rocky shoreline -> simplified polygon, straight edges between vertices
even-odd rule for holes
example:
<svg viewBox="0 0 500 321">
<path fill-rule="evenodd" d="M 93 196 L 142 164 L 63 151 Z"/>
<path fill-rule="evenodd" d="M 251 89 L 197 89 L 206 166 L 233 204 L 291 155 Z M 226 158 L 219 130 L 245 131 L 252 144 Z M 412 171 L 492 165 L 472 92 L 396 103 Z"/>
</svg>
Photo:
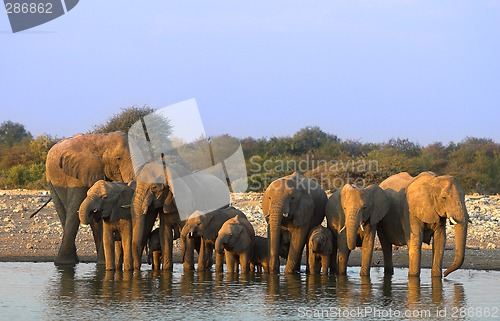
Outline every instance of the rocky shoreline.
<svg viewBox="0 0 500 321">
<path fill-rule="evenodd" d="M 33 218 L 28 217 L 50 198 L 48 191 L 19 190 L 0 190 L 0 261 L 53 261 L 57 253 L 62 233 L 62 228 L 52 202 L 51 202 Z M 466 257 L 463 268 L 500 270 L 500 196 L 469 195 L 465 199 L 471 222 L 468 229 L 468 235 Z M 233 205 L 243 211 L 248 217 L 258 235 L 266 236 L 267 229 L 261 206 L 261 193 L 248 192 L 250 193 L 236 193 L 232 195 Z M 90 262 L 95 261 L 95 248 L 89 226 L 80 226 L 76 241 L 79 256 L 82 262 Z M 443 265 L 447 266 L 453 259 L 453 227 L 447 226 L 447 246 Z M 402 247 L 394 252 L 395 266 L 407 267 L 406 247 Z M 373 260 L 373 266 L 383 266 L 382 253 L 377 245 Z M 428 268 L 431 264 L 431 251 L 423 251 L 423 266 Z M 356 250 L 352 254 L 349 265 L 359 265 L 360 259 L 360 251 Z M 175 256 L 179 262 L 179 244 L 176 240 Z M 425 246 L 423 250 L 430 250 L 430 246 Z"/>
</svg>

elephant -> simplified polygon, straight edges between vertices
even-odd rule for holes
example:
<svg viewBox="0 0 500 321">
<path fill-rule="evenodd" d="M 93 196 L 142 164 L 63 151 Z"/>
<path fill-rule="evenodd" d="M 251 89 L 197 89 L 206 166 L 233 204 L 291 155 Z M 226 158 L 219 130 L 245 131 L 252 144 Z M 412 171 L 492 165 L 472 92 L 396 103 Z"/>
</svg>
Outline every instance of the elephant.
<svg viewBox="0 0 500 321">
<path fill-rule="evenodd" d="M 321 225 L 314 227 L 310 234 L 308 241 L 308 270 L 310 274 L 319 274 L 328 275 L 329 270 L 330 266 L 330 261 L 333 251 L 333 247 L 334 245 L 332 232 L 327 228 Z"/>
<path fill-rule="evenodd" d="M 327 197 L 325 192 L 317 182 L 306 177 L 296 172 L 292 174 L 278 179 L 272 182 L 266 189 L 262 199 L 262 209 L 268 225 L 268 234 L 270 246 L 270 273 L 279 273 L 279 259 L 280 237 L 281 233 L 290 233 L 290 245 L 285 269 L 284 273 L 293 273 L 299 268 L 303 249 L 306 243 L 306 238 L 312 227 L 319 225 L 323 221 L 325 213 L 325 206 L 327 202 Z"/>
<path fill-rule="evenodd" d="M 200 249 L 198 257 L 198 270 L 200 271 L 209 270 L 212 264 L 213 251 L 219 230 L 226 221 L 238 215 L 241 219 L 246 219 L 245 214 L 239 210 L 233 207 L 227 207 L 229 208 L 219 209 L 206 213 L 199 211 L 197 211 L 190 215 L 186 221 L 183 231 L 186 235 L 185 243 L 187 244 L 185 247 L 183 255 L 184 261 L 184 268 L 188 270 L 193 269 L 194 267 L 193 257 L 194 249 L 192 245 L 197 238 L 201 239 Z"/>
<path fill-rule="evenodd" d="M 241 267 L 242 274 L 248 274 L 251 261 L 253 256 L 255 236 L 255 232 L 253 227 L 246 217 L 237 215 L 223 223 L 219 231 L 215 242 L 216 260 L 216 265 L 215 272 L 223 272 L 223 256 L 225 254 L 227 270 L 228 273 L 237 273 L 238 269 L 238 262 Z"/>
<path fill-rule="evenodd" d="M 203 173 L 192 173 L 180 164 L 167 166 L 159 162 L 151 162 L 144 165 L 137 176 L 137 185 L 132 204 L 133 230 L 133 246 L 134 268 L 140 269 L 143 250 L 150 232 L 158 215 L 160 216 L 160 238 L 162 250 L 162 269 L 172 270 L 173 266 L 172 256 L 173 240 L 180 237 L 180 228 L 186 219 L 181 219 L 179 211 L 192 213 L 199 209 L 206 209 L 211 205 L 210 200 L 216 199 L 218 204 L 230 205 L 230 197 L 227 185 L 214 175 Z M 185 239 L 188 247 L 193 248 L 190 239 Z M 227 194 L 221 195 L 220 190 L 226 190 Z M 194 198 L 201 195 L 198 200 Z"/>
<path fill-rule="evenodd" d="M 54 263 L 58 265 L 79 263 L 76 249 L 75 240 L 80 222 L 77 211 L 85 198 L 90 187 L 99 180 L 130 182 L 134 179 L 134 173 L 128 145 L 128 136 L 120 131 L 104 134 L 80 134 L 60 141 L 48 151 L 46 163 L 46 179 L 54 205 L 63 229 L 63 235 L 58 253 Z M 102 250 L 102 242 L 101 227 L 95 223 L 91 223 L 94 240 L 98 254 L 98 263 L 102 263 L 104 259 L 104 254 Z"/>
<path fill-rule="evenodd" d="M 342 188 L 337 190 L 329 199 L 325 209 L 328 227 L 333 234 L 335 247 L 332 254 L 331 267 L 332 272 L 338 268 L 338 275 L 345 275 L 350 252 L 358 246 L 362 246 L 362 260 L 360 272 L 360 276 L 369 276 L 372 259 L 374 245 L 374 241 L 378 223 L 386 216 L 389 210 L 389 200 L 385 192 L 379 186 L 374 184 L 363 188 L 354 187 L 349 184 L 345 184 Z M 337 256 L 337 247 L 338 249 L 338 266 L 336 266 Z"/>
<path fill-rule="evenodd" d="M 250 264 L 250 271 L 255 271 L 258 273 L 262 273 L 263 270 L 265 273 L 269 273 L 269 242 L 268 238 L 266 238 L 259 236 L 255 236 L 253 254 Z"/>
<path fill-rule="evenodd" d="M 131 242 L 132 236 L 132 227 L 130 210 L 132 198 L 134 192 L 133 188 L 121 182 L 111 182 L 99 180 L 87 191 L 87 196 L 81 204 L 78 212 L 81 223 L 85 225 L 91 224 L 94 221 L 103 220 L 103 242 L 105 258 L 106 270 L 114 270 L 117 268 L 115 262 L 115 244 L 116 236 L 113 234 L 119 234 L 119 240 L 123 248 L 123 256 L 124 270 L 132 270 Z"/>
<path fill-rule="evenodd" d="M 157 218 L 159 215 L 160 221 L 159 233 L 162 252 L 162 268 L 165 270 L 173 270 L 173 240 L 179 238 L 180 234 L 180 227 L 182 223 L 174 201 L 173 191 L 170 187 L 172 183 L 168 180 L 171 176 L 169 168 L 164 168 L 161 163 L 154 162 L 145 164 L 139 171 L 136 180 L 136 187 L 132 202 L 132 252 L 134 269 L 139 271 L 142 261 L 142 254 L 152 229 Z"/>
<path fill-rule="evenodd" d="M 182 257 L 183 268 L 185 271 L 194 270 L 194 251 L 198 252 L 198 258 L 200 258 L 201 242 L 202 244 L 201 236 L 197 235 L 198 236 L 191 235 L 189 230 L 190 228 L 188 224 L 184 224 L 183 228 L 181 230 L 180 237 L 180 241 Z"/>
<path fill-rule="evenodd" d="M 159 232 L 161 231 L 157 228 L 151 232 L 149 237 L 148 240 L 148 264 L 152 265 L 152 269 L 155 270 L 159 270 L 161 265 L 161 254 L 162 254 L 160 237 Z"/>
<path fill-rule="evenodd" d="M 464 260 L 469 217 L 466 209 L 464 192 L 458 179 L 449 175 L 439 176 L 431 172 L 424 172 L 413 178 L 408 173 L 404 172 L 389 177 L 379 185 L 386 191 L 390 201 L 390 209 L 387 215 L 382 219 L 377 228 L 377 232 L 382 247 L 384 259 L 384 272 L 389 275 L 393 274 L 392 245 L 408 245 L 409 259 L 409 276 L 419 276 L 421 264 L 421 250 L 422 242 L 429 244 L 432 237 L 433 241 L 433 262 L 431 272 L 431 277 L 442 277 L 442 262 L 446 238 L 446 219 L 454 226 L 455 236 L 455 259 L 444 273 L 445 277 L 454 271 L 460 268 Z"/>
</svg>

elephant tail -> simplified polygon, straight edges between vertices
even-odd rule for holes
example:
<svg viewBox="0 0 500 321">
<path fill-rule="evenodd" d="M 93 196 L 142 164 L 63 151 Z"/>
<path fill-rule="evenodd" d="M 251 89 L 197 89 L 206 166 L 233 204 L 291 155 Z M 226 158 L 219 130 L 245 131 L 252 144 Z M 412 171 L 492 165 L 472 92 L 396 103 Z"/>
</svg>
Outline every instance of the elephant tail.
<svg viewBox="0 0 500 321">
<path fill-rule="evenodd" d="M 32 218 L 46 206 L 52 199 L 52 197 L 50 197 L 40 208 L 30 215 L 30 218 Z"/>
</svg>

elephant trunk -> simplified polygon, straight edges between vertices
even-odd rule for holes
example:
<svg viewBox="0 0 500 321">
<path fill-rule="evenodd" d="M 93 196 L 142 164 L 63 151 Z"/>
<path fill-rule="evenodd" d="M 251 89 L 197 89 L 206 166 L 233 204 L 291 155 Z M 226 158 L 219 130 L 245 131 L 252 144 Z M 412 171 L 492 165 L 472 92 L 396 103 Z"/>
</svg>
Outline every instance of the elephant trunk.
<svg viewBox="0 0 500 321">
<path fill-rule="evenodd" d="M 132 205 L 132 220 L 133 224 L 132 233 L 132 253 L 134 265 L 134 269 L 139 270 L 141 264 L 142 258 L 144 231 L 145 219 L 145 215 L 147 212 L 148 207 L 147 203 L 149 198 L 148 193 L 138 188 L 137 188 L 133 198 Z"/>
<path fill-rule="evenodd" d="M 355 250 L 357 241 L 358 231 L 360 224 L 359 218 L 355 218 L 353 219 L 349 219 L 346 221 L 345 228 L 346 238 L 348 249 L 351 251 Z"/>
<path fill-rule="evenodd" d="M 322 253 L 323 249 L 325 243 L 322 235 L 317 235 L 313 237 L 312 242 L 312 249 L 313 253 Z"/>
<path fill-rule="evenodd" d="M 215 249 L 216 253 L 221 254 L 225 253 L 224 252 L 225 245 L 227 244 L 227 236 L 225 235 L 220 235 L 222 236 L 217 237 L 215 244 Z"/>
<path fill-rule="evenodd" d="M 458 223 L 454 225 L 455 235 L 455 257 L 453 262 L 444 273 L 445 277 L 462 266 L 464 260 L 466 243 L 467 233 L 468 221 L 467 216 L 463 223 Z"/>
<path fill-rule="evenodd" d="M 93 197 L 89 197 L 84 200 L 80 206 L 79 211 L 79 216 L 80 222 L 84 225 L 86 225 L 91 224 L 94 214 L 95 210 L 100 208 L 100 207 L 97 200 Z"/>
<path fill-rule="evenodd" d="M 280 264 L 279 259 L 280 239 L 280 235 L 281 223 L 283 212 L 280 207 L 271 210 L 269 218 L 268 230 L 269 244 L 269 267 L 270 273 L 279 273 L 279 268 Z"/>
</svg>

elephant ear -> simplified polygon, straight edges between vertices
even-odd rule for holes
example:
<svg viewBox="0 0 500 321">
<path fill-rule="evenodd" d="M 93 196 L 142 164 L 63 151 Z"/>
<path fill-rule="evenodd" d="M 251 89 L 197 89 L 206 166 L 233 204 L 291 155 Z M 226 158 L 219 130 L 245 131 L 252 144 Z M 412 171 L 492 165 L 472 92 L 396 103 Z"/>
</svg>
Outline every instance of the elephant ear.
<svg viewBox="0 0 500 321">
<path fill-rule="evenodd" d="M 336 230 L 340 230 L 344 224 L 344 215 L 342 206 L 341 201 L 341 189 L 337 189 L 330 197 L 328 201 L 326 206 L 325 211 L 327 218 L 328 224 Z"/>
<path fill-rule="evenodd" d="M 163 212 L 169 214 L 167 213 L 172 213 L 177 212 L 177 207 L 176 207 L 173 194 L 171 190 L 169 190 L 163 206 Z"/>
<path fill-rule="evenodd" d="M 233 236 L 235 240 L 233 244 L 233 249 L 236 251 L 242 251 L 248 248 L 252 245 L 250 236 L 245 233 L 245 229 L 242 224 L 233 224 L 232 228 Z"/>
<path fill-rule="evenodd" d="M 175 210 L 178 210 L 182 217 L 186 217 L 197 210 L 191 189 L 194 184 L 191 173 L 181 166 L 171 167 L 173 166 L 168 166 L 165 170 L 165 177 L 172 200 L 175 200 Z M 171 211 L 173 208 L 169 205 L 163 210 Z"/>
<path fill-rule="evenodd" d="M 409 211 L 409 215 L 416 217 L 422 222 L 431 224 L 439 222 L 440 218 L 436 210 L 435 198 L 440 194 L 440 187 L 435 185 L 436 176 L 426 172 L 417 176 L 414 180 L 408 187 L 406 193 L 407 210 Z"/>
<path fill-rule="evenodd" d="M 129 219 L 131 216 L 131 206 L 134 190 L 128 186 L 124 184 L 116 183 L 113 191 L 119 194 L 115 203 L 113 207 L 112 212 L 110 218 L 110 222 L 117 222 L 121 219 Z"/>
<path fill-rule="evenodd" d="M 315 205 L 313 200 L 312 195 L 305 190 L 301 191 L 299 202 L 293 214 L 293 224 L 296 226 L 301 226 L 309 222 L 312 218 L 314 211 L 314 207 Z"/>
<path fill-rule="evenodd" d="M 383 190 L 377 185 L 374 184 L 367 187 L 370 196 L 371 202 L 370 225 L 374 225 L 378 223 L 388 213 L 390 206 L 389 200 L 384 190 Z"/>
<path fill-rule="evenodd" d="M 81 145 L 73 147 L 73 146 L 66 149 L 61 155 L 59 162 L 59 166 L 65 174 L 78 180 L 88 187 L 90 187 L 99 180 L 104 180 L 105 178 L 103 170 L 103 165 L 100 157 L 91 150 Z"/>
</svg>

